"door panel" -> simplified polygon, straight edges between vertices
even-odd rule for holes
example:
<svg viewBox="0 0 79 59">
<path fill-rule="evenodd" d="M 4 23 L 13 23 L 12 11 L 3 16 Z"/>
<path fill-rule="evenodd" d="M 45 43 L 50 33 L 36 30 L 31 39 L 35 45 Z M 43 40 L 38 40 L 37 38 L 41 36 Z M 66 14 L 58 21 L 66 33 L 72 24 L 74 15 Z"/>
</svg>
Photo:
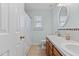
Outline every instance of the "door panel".
<svg viewBox="0 0 79 59">
<path fill-rule="evenodd" d="M 16 48 L 16 55 L 19 56 L 23 56 L 24 54 L 24 47 L 23 43 L 21 43 L 17 45 Z"/>
</svg>

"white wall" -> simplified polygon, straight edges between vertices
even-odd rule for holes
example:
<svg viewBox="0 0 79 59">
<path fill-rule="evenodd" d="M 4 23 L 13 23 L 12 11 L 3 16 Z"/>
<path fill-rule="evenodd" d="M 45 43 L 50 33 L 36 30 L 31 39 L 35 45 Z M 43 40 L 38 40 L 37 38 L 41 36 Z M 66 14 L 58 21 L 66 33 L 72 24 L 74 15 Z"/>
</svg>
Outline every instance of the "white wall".
<svg viewBox="0 0 79 59">
<path fill-rule="evenodd" d="M 51 10 L 52 22 L 51 26 L 52 24 L 52 34 L 55 34 L 56 30 L 57 32 L 58 26 L 59 15 L 59 11 L 60 7 L 54 6 Z"/>
<path fill-rule="evenodd" d="M 66 27 L 75 27 L 76 28 L 77 27 L 78 29 L 79 25 L 79 4 L 78 3 L 76 4 L 72 4 L 69 6 L 70 10 L 69 9 L 70 14 L 68 23 L 67 23 Z"/>
</svg>

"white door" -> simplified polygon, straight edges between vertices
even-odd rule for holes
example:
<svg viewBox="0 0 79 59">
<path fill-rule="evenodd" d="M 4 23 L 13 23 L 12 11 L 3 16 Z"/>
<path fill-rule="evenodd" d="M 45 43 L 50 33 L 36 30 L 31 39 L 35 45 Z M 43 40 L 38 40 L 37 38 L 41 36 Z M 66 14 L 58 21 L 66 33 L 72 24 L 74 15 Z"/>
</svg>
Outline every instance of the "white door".
<svg viewBox="0 0 79 59">
<path fill-rule="evenodd" d="M 10 31 L 11 33 L 15 33 L 16 31 L 16 37 L 18 37 L 13 40 L 17 39 L 15 40 L 17 40 L 16 43 L 17 41 L 15 48 L 16 46 L 15 50 L 16 48 L 16 54 L 17 56 L 21 56 L 26 55 L 24 54 L 28 52 L 26 50 L 31 47 L 31 41 L 30 34 L 28 34 L 32 32 L 28 30 L 30 30 L 30 28 L 29 24 L 31 24 L 30 20 L 29 22 L 30 18 L 28 21 L 28 18 L 30 17 L 26 16 L 28 14 L 25 14 L 24 9 L 24 4 L 20 4 L 14 3 L 16 4 L 11 4 L 9 5 L 10 11 L 9 9 L 10 16 L 9 14 L 10 20 L 10 24 L 12 24 L 8 27 L 10 27 Z M 25 37 L 21 40 L 20 37 L 20 36 L 24 37 L 23 36 Z M 28 22 L 28 26 L 27 24 Z M 25 22 L 25 20 L 26 20 L 26 21 Z M 27 26 L 26 27 L 26 25 L 27 25 Z"/>
<path fill-rule="evenodd" d="M 21 34 L 24 32 L 19 30 L 21 29 L 20 26 L 19 22 L 21 18 L 23 21 L 24 19 L 22 19 L 23 14 L 23 4 L 14 3 L 12 4 L 13 3 L 9 4 L 9 23 L 10 21 L 9 25 L 10 23 L 9 28 L 9 32 L 13 34 L 14 32 L 16 36 L 16 39 L 15 37 L 13 41 L 16 41 L 16 44 L 15 42 L 11 42 L 15 44 L 12 44 L 15 46 L 11 48 L 15 48 L 10 51 L 13 52 L 15 51 L 17 56 L 21 55 L 22 57 L 24 54 L 24 39 L 22 40 L 21 41 L 20 36 L 24 36 Z M 13 38 L 12 37 L 12 39 L 13 39 Z"/>
<path fill-rule="evenodd" d="M 24 25 L 25 27 L 24 22 L 24 16 L 25 18 L 24 13 L 24 8 L 23 10 L 24 6 L 23 4 L 17 4 L 16 11 L 17 9 L 17 18 L 18 16 L 17 20 L 18 18 L 17 27 L 17 31 L 20 32 L 16 34 L 18 34 L 17 37 L 17 41 L 16 50 L 16 54 L 19 56 L 24 56 L 26 51 L 25 50 L 25 45 L 23 44 L 25 44 L 24 40 L 25 42 L 25 38 L 19 38 L 22 37 L 20 36 L 25 37 L 24 32 Z"/>
</svg>

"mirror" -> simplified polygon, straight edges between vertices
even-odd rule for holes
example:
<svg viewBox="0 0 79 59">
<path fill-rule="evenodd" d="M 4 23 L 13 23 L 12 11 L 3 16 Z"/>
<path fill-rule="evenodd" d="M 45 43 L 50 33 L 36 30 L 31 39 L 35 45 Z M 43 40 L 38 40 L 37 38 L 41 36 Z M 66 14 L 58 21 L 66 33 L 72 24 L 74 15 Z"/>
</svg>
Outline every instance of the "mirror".
<svg viewBox="0 0 79 59">
<path fill-rule="evenodd" d="M 67 21 L 68 17 L 68 11 L 67 7 L 63 6 L 60 8 L 59 15 L 59 26 L 61 26 L 61 27 L 65 25 Z"/>
</svg>

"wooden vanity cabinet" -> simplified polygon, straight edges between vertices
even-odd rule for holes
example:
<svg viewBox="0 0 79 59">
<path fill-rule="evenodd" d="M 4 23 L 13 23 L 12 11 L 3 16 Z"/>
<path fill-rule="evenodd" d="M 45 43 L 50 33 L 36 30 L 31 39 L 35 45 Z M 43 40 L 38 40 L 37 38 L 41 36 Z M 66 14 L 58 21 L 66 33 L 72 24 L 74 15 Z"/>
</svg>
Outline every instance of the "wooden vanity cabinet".
<svg viewBox="0 0 79 59">
<path fill-rule="evenodd" d="M 52 56 L 53 52 L 52 51 L 53 46 L 52 45 L 48 39 L 46 39 L 46 52 L 47 56 Z"/>
<path fill-rule="evenodd" d="M 46 38 L 46 55 L 49 56 L 49 42 Z"/>
<path fill-rule="evenodd" d="M 53 55 L 56 56 L 62 56 L 62 54 L 57 50 L 58 49 L 54 47 L 53 50 Z"/>
<path fill-rule="evenodd" d="M 62 55 L 53 44 L 53 42 L 52 44 L 48 38 L 46 38 L 46 55 L 49 56 L 62 56 Z"/>
</svg>

